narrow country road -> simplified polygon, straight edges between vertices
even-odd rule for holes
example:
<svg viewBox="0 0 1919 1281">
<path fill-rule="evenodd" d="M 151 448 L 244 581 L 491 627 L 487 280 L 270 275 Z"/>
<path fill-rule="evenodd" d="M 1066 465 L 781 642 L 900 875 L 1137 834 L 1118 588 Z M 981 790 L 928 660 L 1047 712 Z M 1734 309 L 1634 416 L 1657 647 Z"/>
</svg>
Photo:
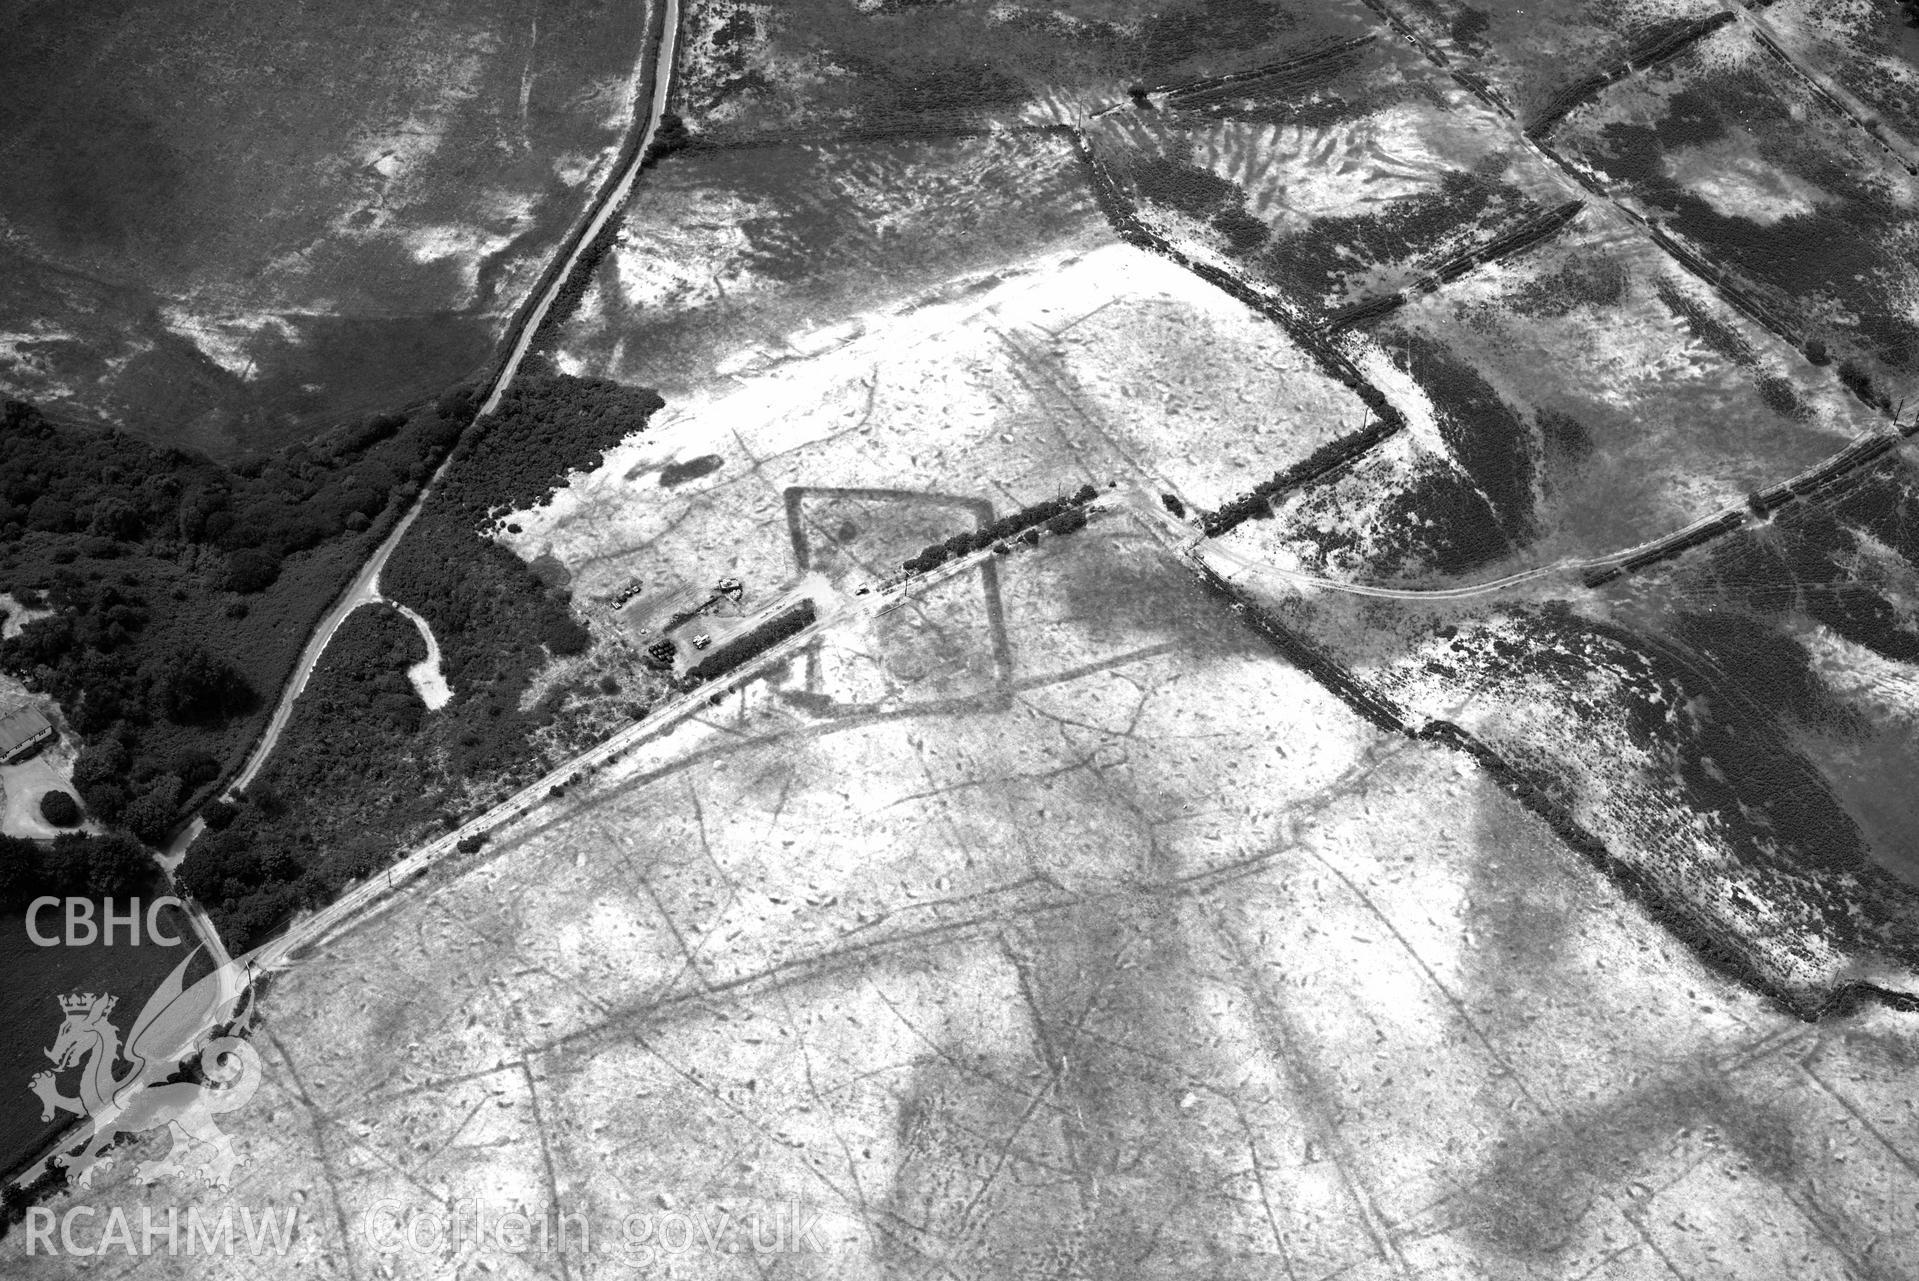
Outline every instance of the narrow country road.
<svg viewBox="0 0 1919 1281">
<path fill-rule="evenodd" d="M 613 180 L 598 189 L 584 224 L 568 241 L 569 247 L 532 306 L 519 317 L 510 349 L 489 389 L 477 417 L 492 415 L 526 358 L 539 331 L 582 256 L 628 199 L 666 109 L 679 36 L 680 0 L 658 0 L 664 6 L 659 42 L 652 70 L 651 94 L 638 144 Z M 444 461 L 405 513 L 317 625 L 288 680 L 265 730 L 227 790 L 240 791 L 257 777 L 291 719 L 294 707 L 337 629 L 357 608 L 380 600 L 379 581 L 384 567 L 448 468 Z M 235 985 L 242 988 L 320 930 L 365 905 L 355 893 L 314 918 L 298 923 L 269 949 L 257 954 L 244 974 L 231 973 L 228 954 L 201 906 L 187 904 L 194 926 L 223 977 L 223 993 L 232 996 Z M 197 816 L 158 857 L 171 873 L 205 827 Z M 14 1181 L 24 1188 L 45 1172 L 51 1152 L 74 1146 L 71 1130 Z M 427 848 L 442 856 L 474 823 Z M 524 805 L 531 789 L 506 803 Z"/>
<path fill-rule="evenodd" d="M 478 417 L 494 414 L 583 254 L 618 213 L 630 194 L 665 113 L 676 56 L 680 22 L 680 0 L 658 0 L 665 8 L 652 72 L 651 95 L 638 145 L 612 181 L 599 188 L 583 227 L 570 239 L 571 246 L 533 305 L 522 314 L 509 351 L 483 401 Z M 450 456 L 427 482 L 410 507 L 315 628 L 286 683 L 266 728 L 228 787 L 228 795 L 243 790 L 258 776 L 290 721 L 296 703 L 339 626 L 359 607 L 380 601 L 379 582 L 383 568 L 448 470 Z M 197 816 L 162 852 L 161 861 L 171 872 L 205 827 Z"/>
</svg>

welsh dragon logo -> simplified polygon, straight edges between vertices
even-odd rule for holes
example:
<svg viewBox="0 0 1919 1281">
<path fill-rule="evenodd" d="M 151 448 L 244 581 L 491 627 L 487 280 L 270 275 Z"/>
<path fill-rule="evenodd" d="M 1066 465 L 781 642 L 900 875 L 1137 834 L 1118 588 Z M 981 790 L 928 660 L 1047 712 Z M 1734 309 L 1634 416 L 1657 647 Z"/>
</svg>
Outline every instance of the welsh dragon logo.
<svg viewBox="0 0 1919 1281">
<path fill-rule="evenodd" d="M 258 1052 L 232 1028 L 228 1034 L 202 1041 L 215 1028 L 228 1023 L 251 986 L 244 981 L 247 958 L 229 961 L 187 988 L 184 974 L 202 949 L 196 948 L 153 993 L 123 1042 L 110 1018 L 118 1001 L 115 996 L 80 993 L 58 997 L 63 1019 L 53 1045 L 44 1052 L 55 1067 L 35 1074 L 29 1085 L 43 1103 L 42 1121 L 67 1111 L 91 1122 L 67 1138 L 51 1162 L 66 1169 L 69 1184 L 88 1187 L 95 1172 L 114 1160 L 105 1150 L 117 1137 L 168 1127 L 173 1142 L 162 1160 L 141 1162 L 134 1173 L 143 1184 L 174 1175 L 195 1176 L 216 1187 L 226 1187 L 238 1159 L 231 1140 L 218 1126 L 215 1116 L 243 1107 L 258 1087 L 262 1068 Z M 78 1066 L 78 1096 L 60 1093 L 59 1075 Z M 197 1058 L 201 1080 L 169 1080 Z M 252 1002 L 247 1001 L 246 1023 L 252 1020 Z"/>
</svg>

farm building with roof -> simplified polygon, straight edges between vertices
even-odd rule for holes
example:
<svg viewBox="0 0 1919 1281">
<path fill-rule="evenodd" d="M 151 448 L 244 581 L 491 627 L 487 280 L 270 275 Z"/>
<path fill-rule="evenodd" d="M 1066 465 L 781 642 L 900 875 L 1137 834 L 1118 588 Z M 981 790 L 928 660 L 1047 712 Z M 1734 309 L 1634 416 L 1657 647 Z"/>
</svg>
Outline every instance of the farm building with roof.
<svg viewBox="0 0 1919 1281">
<path fill-rule="evenodd" d="M 54 737 L 54 729 L 48 720 L 39 712 L 29 708 L 0 716 L 0 764 L 11 764 L 29 755 Z"/>
</svg>

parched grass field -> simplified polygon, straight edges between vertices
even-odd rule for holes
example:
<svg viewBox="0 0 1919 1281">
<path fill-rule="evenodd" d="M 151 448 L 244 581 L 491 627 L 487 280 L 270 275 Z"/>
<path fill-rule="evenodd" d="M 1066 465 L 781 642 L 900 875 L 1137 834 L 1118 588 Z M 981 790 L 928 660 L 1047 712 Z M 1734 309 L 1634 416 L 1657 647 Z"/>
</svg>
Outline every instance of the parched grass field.
<svg viewBox="0 0 1919 1281">
<path fill-rule="evenodd" d="M 9 175 L 0 199 L 0 385 L 41 403 L 226 456 L 265 451 L 336 421 L 429 397 L 484 365 L 504 317 L 516 307 L 580 207 L 591 176 L 609 161 L 631 116 L 648 10 L 644 3 L 604 0 L 556 8 L 540 0 L 352 5 L 286 0 L 242 7 L 202 0 L 74 6 L 5 0 L 0 49 L 0 166 Z"/>
<path fill-rule="evenodd" d="M 1802 1276 L 1841 1278 L 1861 1256 L 1895 1272 L 1914 1266 L 1904 1059 L 1896 1014 L 1807 1027 L 1704 968 L 1486 778 L 1445 751 L 1382 735 L 1269 651 L 1138 528 L 1117 517 L 999 563 L 1013 663 L 1000 692 L 961 703 L 824 717 L 785 698 L 803 679 L 797 661 L 528 818 L 475 861 L 316 952 L 275 981 L 260 1096 L 226 1120 L 242 1158 L 230 1203 L 295 1209 L 304 1228 L 280 1275 L 434 1277 L 460 1270 L 609 1279 L 666 1264 L 687 1277 L 1023 1276 L 1043 1260 L 1076 1276 L 1247 1275 L 1649 1277 L 1672 1259 L 1704 1275 L 1760 1275 L 1785 1256 Z M 460 1205 L 470 1233 L 439 1251 L 414 1251 L 364 1231 L 368 1213 L 446 1215 Z M 137 1189 L 116 1169 L 91 1195 L 99 1206 L 229 1203 L 194 1189 Z M 252 1276 L 248 1259 L 157 1257 L 142 1276 Z M 472 1219 L 548 1221 L 546 1242 L 517 1255 Z M 752 1252 L 784 1212 L 815 1225 L 777 1257 Z M 851 624 L 820 642 L 860 650 L 872 641 Z"/>
<path fill-rule="evenodd" d="M 997 515 L 1091 484 L 1144 484 L 1196 506 L 1216 506 L 1362 423 L 1365 407 L 1257 313 L 1154 254 L 1111 242 L 1104 247 L 1010 264 L 977 282 L 806 336 L 816 345 L 670 402 L 648 430 L 610 453 L 599 471 L 575 478 L 543 507 L 501 518 L 503 542 L 528 559 L 551 554 L 571 571 L 576 602 L 613 596 L 636 581 L 646 593 L 698 592 L 725 575 L 742 578 L 749 596 L 782 587 L 800 573 L 788 494 L 829 499 L 836 490 L 892 490 L 891 511 L 931 503 L 944 510 L 942 531 L 928 540 L 924 523 L 885 537 L 884 526 L 862 516 L 807 517 L 860 571 L 847 581 L 878 584 L 929 542 L 976 527 L 976 517 L 950 505 L 955 498 L 987 503 Z M 715 457 L 683 481 L 674 469 Z M 832 537 L 847 518 L 856 527 L 851 538 Z"/>
</svg>

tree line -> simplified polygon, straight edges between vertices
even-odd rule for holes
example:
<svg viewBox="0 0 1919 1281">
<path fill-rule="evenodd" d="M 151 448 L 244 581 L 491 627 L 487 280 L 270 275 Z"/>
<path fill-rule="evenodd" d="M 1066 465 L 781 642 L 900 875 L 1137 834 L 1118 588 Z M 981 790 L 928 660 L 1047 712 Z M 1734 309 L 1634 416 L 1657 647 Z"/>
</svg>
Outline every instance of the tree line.
<svg viewBox="0 0 1919 1281">
<path fill-rule="evenodd" d="M 554 659 L 586 651 L 591 637 L 571 612 L 565 589 L 551 587 L 493 537 L 508 512 L 538 507 L 574 471 L 596 468 L 609 448 L 643 426 L 663 402 L 653 393 L 598 379 L 572 378 L 537 368 L 517 379 L 496 413 L 475 425 L 382 574 L 383 594 L 416 610 L 435 631 L 452 700 L 428 713 L 404 674 L 425 652 L 416 630 L 394 610 L 369 609 L 353 614 L 336 634 L 266 769 L 237 806 L 209 810 L 211 832 L 196 842 L 179 870 L 180 880 L 212 914 L 230 948 L 252 946 L 301 909 L 329 901 L 349 882 L 378 872 L 407 846 L 458 825 L 476 805 L 530 781 L 547 768 L 543 755 L 565 731 L 566 686 L 531 699 L 534 677 Z"/>
<path fill-rule="evenodd" d="M 0 836 L 0 910 L 22 910 L 40 896 L 75 897 L 142 896 L 157 887 L 159 869 L 138 842 L 125 834 L 93 835 L 68 831 L 47 843 L 11 836 Z"/>
<path fill-rule="evenodd" d="M 50 612 L 0 644 L 0 668 L 59 704 L 67 730 L 81 742 L 74 787 L 93 818 L 159 844 L 246 749 L 266 702 L 297 658 L 299 640 L 359 565 L 367 548 L 425 482 L 474 412 L 472 391 L 458 388 L 435 405 L 359 419 L 318 440 L 225 466 L 194 451 L 150 443 L 126 432 L 61 423 L 25 401 L 6 400 L 0 409 L 0 588 L 29 610 Z"/>
</svg>

